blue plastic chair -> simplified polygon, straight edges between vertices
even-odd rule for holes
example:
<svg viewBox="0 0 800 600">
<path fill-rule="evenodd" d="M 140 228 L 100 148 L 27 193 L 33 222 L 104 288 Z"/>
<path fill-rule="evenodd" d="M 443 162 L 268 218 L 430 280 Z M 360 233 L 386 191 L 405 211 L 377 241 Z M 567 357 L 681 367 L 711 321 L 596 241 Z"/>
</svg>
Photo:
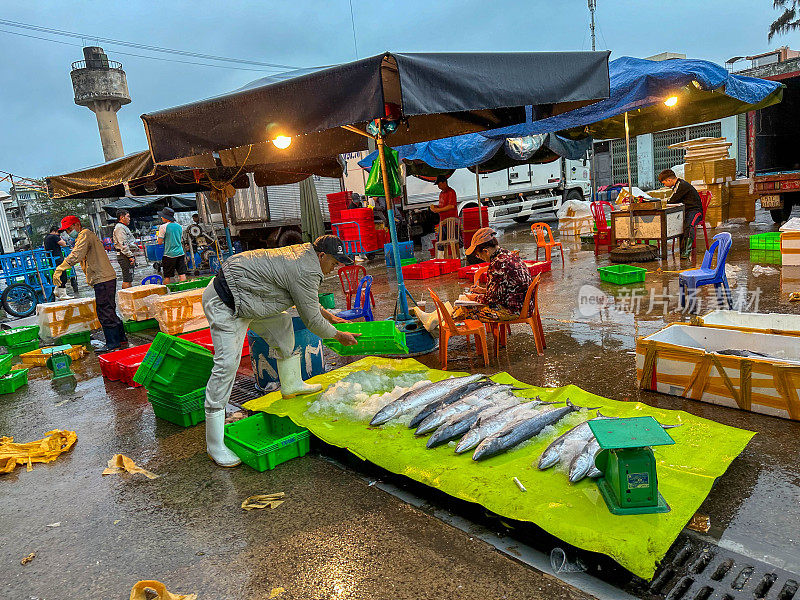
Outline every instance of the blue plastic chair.
<svg viewBox="0 0 800 600">
<path fill-rule="evenodd" d="M 161 275 L 156 274 L 152 274 L 142 279 L 141 285 L 154 284 L 159 285 L 163 283 L 163 279 Z"/>
<path fill-rule="evenodd" d="M 697 269 L 692 269 L 679 273 L 680 299 L 679 307 L 682 311 L 687 305 L 687 300 L 695 303 L 697 288 L 701 286 L 713 284 L 718 297 L 723 290 L 729 309 L 733 308 L 730 289 L 725 272 L 726 259 L 732 244 L 731 233 L 723 232 L 714 236 L 712 243 L 705 253 L 701 267 Z M 712 268 L 715 252 L 716 256 L 716 266 Z"/>
<path fill-rule="evenodd" d="M 351 320 L 363 317 L 365 321 L 374 321 L 374 317 L 372 311 L 371 304 L 369 300 L 370 296 L 371 285 L 373 280 L 372 276 L 366 275 L 359 282 L 358 288 L 356 293 L 354 307 L 351 309 L 339 312 L 336 316 L 344 319 Z"/>
</svg>

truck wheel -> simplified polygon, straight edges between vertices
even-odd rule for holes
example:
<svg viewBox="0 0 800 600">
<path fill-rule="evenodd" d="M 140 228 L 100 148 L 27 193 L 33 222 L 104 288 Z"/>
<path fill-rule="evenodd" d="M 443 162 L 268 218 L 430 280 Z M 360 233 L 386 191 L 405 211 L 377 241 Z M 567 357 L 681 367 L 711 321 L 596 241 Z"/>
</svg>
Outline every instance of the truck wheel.
<svg viewBox="0 0 800 600">
<path fill-rule="evenodd" d="M 576 189 L 568 190 L 565 200 L 574 200 L 583 201 L 584 197 L 581 191 Z"/>
<path fill-rule="evenodd" d="M 523 223 L 527 222 L 530 218 L 530 214 L 525 216 L 517 217 L 513 217 L 513 221 L 517 222 L 518 223 Z"/>
<path fill-rule="evenodd" d="M 778 224 L 784 222 L 790 218 L 793 206 L 792 200 L 788 194 L 782 194 L 783 204 L 783 208 L 773 209 L 769 211 L 774 223 Z"/>
<path fill-rule="evenodd" d="M 277 246 L 281 247 L 299 244 L 303 243 L 302 234 L 298 231 L 294 229 L 287 229 L 280 234 L 277 241 Z"/>
</svg>

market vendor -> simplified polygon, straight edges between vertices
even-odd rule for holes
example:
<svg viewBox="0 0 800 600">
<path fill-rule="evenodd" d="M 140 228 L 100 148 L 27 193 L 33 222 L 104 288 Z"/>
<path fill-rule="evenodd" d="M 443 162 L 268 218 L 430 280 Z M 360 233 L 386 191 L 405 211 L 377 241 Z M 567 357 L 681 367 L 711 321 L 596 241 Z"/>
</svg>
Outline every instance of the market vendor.
<svg viewBox="0 0 800 600">
<path fill-rule="evenodd" d="M 88 284 L 95 292 L 97 315 L 103 330 L 106 342 L 104 347 L 96 350 L 97 354 L 118 349 L 122 342 L 127 342 L 123 324 L 116 312 L 116 273 L 109 259 L 102 242 L 94 232 L 82 226 L 77 216 L 67 216 L 62 219 L 60 229 L 67 232 L 71 238 L 75 240 L 75 244 L 71 252 L 56 268 L 53 275 L 54 284 L 62 286 L 55 288 L 56 299 L 64 299 L 58 294 L 65 293 L 64 284 L 65 272 L 76 264 L 80 263 Z"/>
<path fill-rule="evenodd" d="M 454 319 L 461 320 L 466 318 L 484 321 L 500 321 L 513 320 L 519 317 L 529 287 L 533 280 L 527 266 L 517 254 L 501 247 L 496 237 L 496 232 L 487 226 L 476 231 L 466 252 L 467 256 L 472 256 L 480 262 L 488 262 L 486 287 L 474 286 L 466 297 L 482 304 L 481 306 L 469 307 L 457 307 L 453 312 Z"/>
<path fill-rule="evenodd" d="M 132 286 L 133 278 L 136 262 L 135 254 L 139 249 L 134 237 L 128 226 L 132 220 L 129 211 L 122 209 L 117 212 L 117 223 L 114 228 L 112 237 L 114 247 L 117 252 L 117 258 L 120 268 L 122 276 L 122 289 L 126 289 Z"/>
<path fill-rule="evenodd" d="M 183 231 L 180 225 L 175 222 L 175 211 L 170 207 L 166 207 L 157 213 L 163 221 L 157 232 L 157 243 L 165 246 L 162 259 L 163 279 L 164 284 L 170 283 L 177 272 L 180 283 L 186 280 L 187 269 L 184 250 L 181 240 Z"/>
<path fill-rule="evenodd" d="M 458 217 L 456 192 L 449 186 L 446 176 L 440 175 L 436 178 L 435 182 L 440 191 L 438 204 L 430 205 L 430 211 L 439 214 L 440 222 L 448 218 Z"/>
<path fill-rule="evenodd" d="M 60 237 L 58 225 L 55 225 L 50 228 L 48 235 L 43 239 L 43 246 L 45 250 L 49 252 L 53 259 L 53 266 L 59 266 L 64 259 L 63 248 L 67 248 L 67 242 Z M 70 299 L 66 291 L 64 284 L 61 290 L 56 291 L 56 295 L 62 299 Z M 75 295 L 77 296 L 78 292 L 78 285 L 76 276 L 69 277 Z"/>
<path fill-rule="evenodd" d="M 234 254 L 223 263 L 220 271 L 203 292 L 202 302 L 215 350 L 213 368 L 206 389 L 205 401 L 207 453 L 218 465 L 228 467 L 238 465 L 240 459 L 223 443 L 225 412 L 241 357 L 241 351 L 248 328 L 265 340 L 276 360 L 282 395 L 288 397 L 320 391 L 321 385 L 307 385 L 301 378 L 301 356 L 296 352 L 292 319 L 285 311 L 294 305 L 308 329 L 321 338 L 334 338 L 344 345 L 356 344 L 356 335 L 336 330 L 331 323 L 346 322 L 321 308 L 318 295 L 323 278 L 338 266 L 352 264 L 352 259 L 345 254 L 343 242 L 334 235 L 323 235 L 313 242 L 274 249 L 261 249 Z"/>
<path fill-rule="evenodd" d="M 681 237 L 681 258 L 690 258 L 695 238 L 693 221 L 697 215 L 702 215 L 702 202 L 698 191 L 689 183 L 683 179 L 677 177 L 674 171 L 669 168 L 659 173 L 658 179 L 664 186 L 672 188 L 673 192 L 668 201 L 671 204 L 683 203 L 684 208 L 683 233 Z"/>
</svg>

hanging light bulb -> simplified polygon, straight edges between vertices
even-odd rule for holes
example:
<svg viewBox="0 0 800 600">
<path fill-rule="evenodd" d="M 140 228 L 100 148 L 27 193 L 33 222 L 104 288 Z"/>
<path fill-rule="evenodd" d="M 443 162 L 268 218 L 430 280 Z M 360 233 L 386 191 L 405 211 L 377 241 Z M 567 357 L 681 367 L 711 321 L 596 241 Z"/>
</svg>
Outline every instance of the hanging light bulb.
<svg viewBox="0 0 800 600">
<path fill-rule="evenodd" d="M 676 96 L 671 96 L 664 101 L 665 106 L 670 107 L 671 107 L 675 106 L 678 102 L 678 97 Z"/>
<path fill-rule="evenodd" d="M 280 135 L 275 138 L 271 142 L 279 149 L 285 149 L 290 146 L 292 141 L 290 137 L 281 135 Z"/>
</svg>

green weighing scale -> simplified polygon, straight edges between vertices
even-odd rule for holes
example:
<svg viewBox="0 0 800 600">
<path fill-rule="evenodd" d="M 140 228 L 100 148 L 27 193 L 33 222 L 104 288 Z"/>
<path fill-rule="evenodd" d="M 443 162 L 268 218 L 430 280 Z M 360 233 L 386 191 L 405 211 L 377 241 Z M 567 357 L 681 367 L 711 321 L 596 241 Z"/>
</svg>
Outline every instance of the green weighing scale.
<svg viewBox="0 0 800 600">
<path fill-rule="evenodd" d="M 597 480 L 597 484 L 610 512 L 616 515 L 626 515 L 670 512 L 670 508 L 658 490 L 658 480 L 652 446 L 669 445 L 676 443 L 652 416 L 618 419 L 600 419 L 587 421 L 601 449 L 595 460 L 596 467 L 603 472 L 603 477 Z"/>
<path fill-rule="evenodd" d="M 70 368 L 72 360 L 70 356 L 63 352 L 53 352 L 46 362 L 46 366 L 54 373 L 52 379 L 59 379 L 65 377 L 74 376 Z"/>
</svg>

